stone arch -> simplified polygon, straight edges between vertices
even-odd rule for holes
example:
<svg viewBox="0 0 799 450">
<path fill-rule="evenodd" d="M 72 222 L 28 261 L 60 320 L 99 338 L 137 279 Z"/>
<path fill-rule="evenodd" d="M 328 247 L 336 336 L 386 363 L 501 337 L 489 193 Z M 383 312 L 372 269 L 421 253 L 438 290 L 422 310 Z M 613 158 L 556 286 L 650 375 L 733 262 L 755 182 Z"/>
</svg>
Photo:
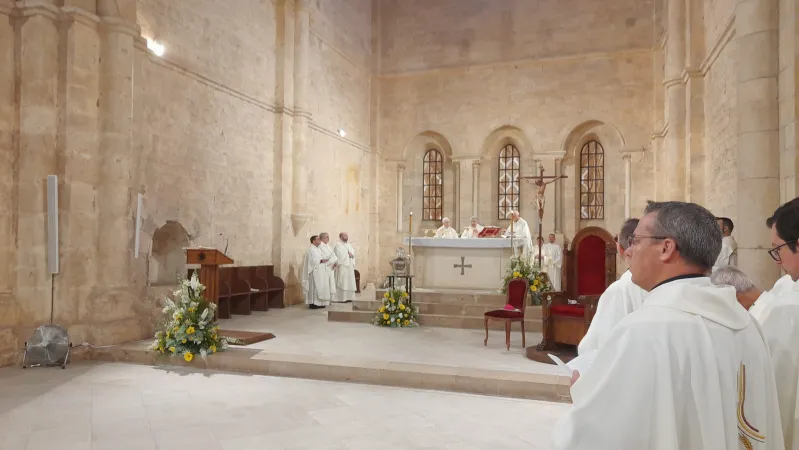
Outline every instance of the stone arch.
<svg viewBox="0 0 799 450">
<path fill-rule="evenodd" d="M 184 248 L 188 246 L 190 241 L 189 235 L 185 229 L 178 221 L 168 221 L 153 233 L 151 251 L 149 257 L 150 262 L 149 281 L 151 285 L 175 285 L 180 276 L 185 276 L 187 272 Z"/>
<path fill-rule="evenodd" d="M 402 159 L 409 162 L 417 158 L 421 158 L 427 150 L 435 149 L 441 152 L 445 160 L 452 161 L 453 152 L 451 144 L 449 140 L 441 134 L 437 132 L 428 130 L 420 133 L 415 136 L 408 141 L 403 148 L 402 153 Z"/>
<path fill-rule="evenodd" d="M 495 129 L 486 137 L 480 150 L 480 158 L 487 159 L 497 158 L 498 152 L 504 147 L 509 144 L 514 145 L 523 156 L 532 154 L 534 151 L 531 142 L 525 133 L 520 128 L 510 125 L 505 125 Z"/>
<path fill-rule="evenodd" d="M 455 187 L 456 187 L 452 145 L 448 139 L 436 131 L 429 130 L 420 133 L 409 140 L 403 148 L 401 162 L 405 165 L 405 169 L 402 190 L 402 203 L 403 217 L 407 217 L 412 210 L 421 221 L 416 223 L 424 229 L 437 226 L 438 221 L 425 219 L 422 214 L 424 201 L 423 172 L 423 159 L 426 152 L 432 149 L 439 151 L 443 158 L 442 217 L 455 218 L 455 207 L 457 201 Z M 407 225 L 403 225 L 403 229 L 407 229 Z"/>
<path fill-rule="evenodd" d="M 621 133 L 616 126 L 597 120 L 588 120 L 576 126 L 567 134 L 562 143 L 562 150 L 565 154 L 566 158 L 575 157 L 580 148 L 587 142 L 591 140 L 596 140 L 602 144 L 605 151 L 621 151 L 625 146 L 625 141 Z"/>
</svg>

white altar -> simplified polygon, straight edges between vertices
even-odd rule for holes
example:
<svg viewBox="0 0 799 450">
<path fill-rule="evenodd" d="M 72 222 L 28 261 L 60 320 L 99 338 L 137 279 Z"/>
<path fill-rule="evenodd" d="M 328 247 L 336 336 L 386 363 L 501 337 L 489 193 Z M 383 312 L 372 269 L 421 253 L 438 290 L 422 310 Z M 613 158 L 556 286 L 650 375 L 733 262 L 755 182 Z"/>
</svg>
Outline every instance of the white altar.
<svg viewBox="0 0 799 450">
<path fill-rule="evenodd" d="M 458 239 L 443 239 L 416 237 L 411 239 L 412 249 L 412 273 L 414 277 L 414 286 L 427 289 L 466 289 L 497 290 L 501 288 L 506 267 L 510 263 L 511 251 L 511 240 L 502 238 Z M 409 238 L 406 237 L 403 242 L 407 247 Z"/>
</svg>

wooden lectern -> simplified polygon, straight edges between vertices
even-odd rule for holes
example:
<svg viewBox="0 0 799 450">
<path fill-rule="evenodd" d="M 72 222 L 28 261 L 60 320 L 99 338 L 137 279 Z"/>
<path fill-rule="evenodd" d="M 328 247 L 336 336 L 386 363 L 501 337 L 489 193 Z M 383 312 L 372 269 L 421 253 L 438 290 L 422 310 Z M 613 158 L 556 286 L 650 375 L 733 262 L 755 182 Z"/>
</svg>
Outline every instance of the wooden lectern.
<svg viewBox="0 0 799 450">
<path fill-rule="evenodd" d="M 186 249 L 187 255 L 187 264 L 198 264 L 201 266 L 199 276 L 199 280 L 205 287 L 204 296 L 209 302 L 218 303 L 219 289 L 219 266 L 235 263 L 233 260 L 218 250 L 210 248 L 190 248 Z"/>
</svg>

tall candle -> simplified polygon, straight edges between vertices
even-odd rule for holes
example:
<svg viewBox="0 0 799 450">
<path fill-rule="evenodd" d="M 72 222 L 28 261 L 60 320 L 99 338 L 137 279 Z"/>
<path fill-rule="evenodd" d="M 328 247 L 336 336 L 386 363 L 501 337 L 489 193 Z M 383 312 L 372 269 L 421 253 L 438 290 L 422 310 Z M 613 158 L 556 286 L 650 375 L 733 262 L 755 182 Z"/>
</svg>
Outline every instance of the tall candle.
<svg viewBox="0 0 799 450">
<path fill-rule="evenodd" d="M 413 212 L 410 212 L 409 223 L 409 235 L 412 235 L 412 228 L 413 216 Z"/>
</svg>

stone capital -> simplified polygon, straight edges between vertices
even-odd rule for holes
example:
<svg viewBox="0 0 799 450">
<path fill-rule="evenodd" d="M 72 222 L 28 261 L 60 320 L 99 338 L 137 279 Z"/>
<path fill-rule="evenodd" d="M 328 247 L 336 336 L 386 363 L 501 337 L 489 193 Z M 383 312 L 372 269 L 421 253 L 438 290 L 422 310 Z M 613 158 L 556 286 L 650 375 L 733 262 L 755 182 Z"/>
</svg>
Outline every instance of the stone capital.
<svg viewBox="0 0 799 450">
<path fill-rule="evenodd" d="M 403 162 L 396 162 L 398 172 L 403 171 L 406 169 L 406 164 L 403 160 Z"/>
</svg>

